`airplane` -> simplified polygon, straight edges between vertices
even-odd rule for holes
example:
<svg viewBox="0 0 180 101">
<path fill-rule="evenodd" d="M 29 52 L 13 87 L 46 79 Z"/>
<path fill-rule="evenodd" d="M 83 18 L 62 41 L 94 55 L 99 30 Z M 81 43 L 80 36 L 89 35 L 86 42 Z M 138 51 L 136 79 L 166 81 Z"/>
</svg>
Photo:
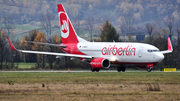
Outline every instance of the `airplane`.
<svg viewBox="0 0 180 101">
<path fill-rule="evenodd" d="M 57 59 L 63 56 L 67 56 L 71 57 L 71 60 L 78 60 L 89 63 L 91 66 L 91 71 L 94 72 L 99 72 L 100 69 L 109 69 L 111 65 L 112 66 L 116 66 L 118 72 L 124 72 L 126 69 L 125 65 L 130 64 L 136 65 L 139 67 L 146 68 L 149 73 L 155 65 L 160 62 L 164 59 L 164 55 L 163 54 L 171 53 L 173 50 L 171 42 L 169 36 L 168 39 L 168 50 L 161 51 L 156 47 L 152 45 L 143 43 L 122 42 L 90 42 L 85 40 L 81 38 L 77 35 L 69 18 L 62 4 L 57 4 L 58 14 L 59 19 L 60 27 L 62 42 L 59 46 L 59 44 L 52 44 L 36 42 L 31 42 L 34 43 L 42 44 L 60 47 L 62 51 L 66 52 L 64 53 L 44 52 L 39 51 L 21 50 L 16 49 L 11 42 L 7 36 L 7 38 L 10 45 L 12 49 L 13 50 L 25 53 L 45 54 L 48 55 L 56 55 Z"/>
</svg>

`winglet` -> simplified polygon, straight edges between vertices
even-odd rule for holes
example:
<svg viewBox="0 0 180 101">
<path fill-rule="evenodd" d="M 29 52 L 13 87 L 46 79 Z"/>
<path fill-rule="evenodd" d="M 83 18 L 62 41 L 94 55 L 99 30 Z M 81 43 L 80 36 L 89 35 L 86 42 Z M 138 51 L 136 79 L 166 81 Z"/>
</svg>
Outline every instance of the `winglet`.
<svg viewBox="0 0 180 101">
<path fill-rule="evenodd" d="M 172 45 L 171 42 L 170 37 L 168 37 L 168 49 L 169 51 L 173 51 Z"/>
<path fill-rule="evenodd" d="M 7 37 L 9 43 L 11 47 L 11 49 L 17 51 L 17 50 L 11 42 L 9 38 Z"/>
<path fill-rule="evenodd" d="M 162 51 L 160 52 L 164 54 L 171 53 L 173 50 L 171 42 L 170 37 L 168 37 L 168 50 Z"/>
</svg>

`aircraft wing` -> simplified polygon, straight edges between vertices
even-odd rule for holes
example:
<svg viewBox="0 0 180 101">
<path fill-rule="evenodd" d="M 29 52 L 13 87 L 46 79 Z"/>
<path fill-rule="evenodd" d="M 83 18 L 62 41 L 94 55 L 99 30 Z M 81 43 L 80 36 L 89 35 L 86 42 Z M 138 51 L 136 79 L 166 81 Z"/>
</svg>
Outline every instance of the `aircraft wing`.
<svg viewBox="0 0 180 101">
<path fill-rule="evenodd" d="M 90 56 L 84 55 L 70 54 L 60 53 L 48 52 L 34 51 L 24 50 L 20 50 L 16 49 L 12 43 L 11 42 L 9 38 L 7 37 L 9 43 L 12 50 L 13 50 L 25 53 L 30 53 L 43 54 L 50 55 L 54 55 L 58 56 L 56 55 L 63 56 L 67 56 L 76 57 L 89 58 L 93 58 Z"/>
<path fill-rule="evenodd" d="M 171 53 L 173 50 L 170 38 L 168 36 L 168 50 L 162 51 L 160 52 L 164 54 Z"/>
<path fill-rule="evenodd" d="M 35 43 L 45 45 L 53 46 L 65 48 L 67 47 L 64 45 L 55 44 L 45 43 L 38 42 L 28 41 L 24 41 L 30 43 Z"/>
</svg>

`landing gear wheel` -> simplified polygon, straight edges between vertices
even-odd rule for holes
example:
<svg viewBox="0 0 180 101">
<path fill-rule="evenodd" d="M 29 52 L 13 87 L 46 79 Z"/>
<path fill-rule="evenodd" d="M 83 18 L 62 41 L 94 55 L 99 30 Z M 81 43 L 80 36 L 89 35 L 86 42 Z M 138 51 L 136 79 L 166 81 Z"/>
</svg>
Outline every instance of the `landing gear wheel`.
<svg viewBox="0 0 180 101">
<path fill-rule="evenodd" d="M 121 71 L 121 67 L 119 65 L 117 68 L 118 73 L 119 72 Z"/>
<path fill-rule="evenodd" d="M 122 72 L 125 72 L 126 69 L 125 66 L 122 66 L 121 68 Z"/>
<path fill-rule="evenodd" d="M 122 72 L 120 71 L 125 72 L 126 69 L 125 66 L 118 66 L 117 69 L 118 72 Z"/>
<path fill-rule="evenodd" d="M 90 69 L 92 70 L 90 71 L 95 72 L 95 69 L 93 68 Z"/>
<path fill-rule="evenodd" d="M 98 68 L 91 68 L 91 71 L 93 72 L 97 71 L 95 72 L 99 72 L 100 69 Z"/>
<path fill-rule="evenodd" d="M 151 68 L 147 68 L 147 71 L 150 72 L 151 72 Z"/>
<path fill-rule="evenodd" d="M 94 71 L 99 72 L 100 69 L 97 69 Z"/>
</svg>

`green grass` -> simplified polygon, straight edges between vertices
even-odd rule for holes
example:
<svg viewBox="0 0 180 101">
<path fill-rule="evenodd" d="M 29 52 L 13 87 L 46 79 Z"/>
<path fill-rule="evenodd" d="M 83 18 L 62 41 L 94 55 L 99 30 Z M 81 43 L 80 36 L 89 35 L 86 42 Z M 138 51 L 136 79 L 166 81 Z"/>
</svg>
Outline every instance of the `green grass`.
<svg viewBox="0 0 180 101">
<path fill-rule="evenodd" d="M 32 68 L 35 64 L 35 63 L 15 63 L 16 66 L 18 64 L 18 67 L 21 69 L 28 69 Z"/>
<path fill-rule="evenodd" d="M 26 31 L 27 30 L 31 30 L 41 28 L 39 26 L 35 26 L 27 25 L 13 25 L 13 28 L 16 29 L 22 29 Z M 2 24 L 0 24 L 0 27 L 4 27 L 4 25 Z"/>
<path fill-rule="evenodd" d="M 35 26 L 27 25 L 14 25 L 14 29 L 15 28 L 26 30 L 31 30 L 41 28 L 39 26 Z"/>
<path fill-rule="evenodd" d="M 103 72 L 95 73 L 54 73 L 20 73 L 16 72 L 18 73 L 0 73 L 0 83 L 6 83 L 9 81 L 13 82 L 14 83 L 21 83 L 19 84 L 26 83 L 50 83 L 48 82 L 55 83 L 95 83 L 93 84 L 100 83 L 123 83 L 133 83 L 137 84 L 150 83 L 169 84 L 179 84 L 180 82 L 180 73 L 166 73 L 162 72 L 158 73 L 151 73 L 143 72 L 145 73 L 140 72 L 136 73 L 120 73 L 116 72 L 112 73 L 101 73 Z"/>
</svg>

